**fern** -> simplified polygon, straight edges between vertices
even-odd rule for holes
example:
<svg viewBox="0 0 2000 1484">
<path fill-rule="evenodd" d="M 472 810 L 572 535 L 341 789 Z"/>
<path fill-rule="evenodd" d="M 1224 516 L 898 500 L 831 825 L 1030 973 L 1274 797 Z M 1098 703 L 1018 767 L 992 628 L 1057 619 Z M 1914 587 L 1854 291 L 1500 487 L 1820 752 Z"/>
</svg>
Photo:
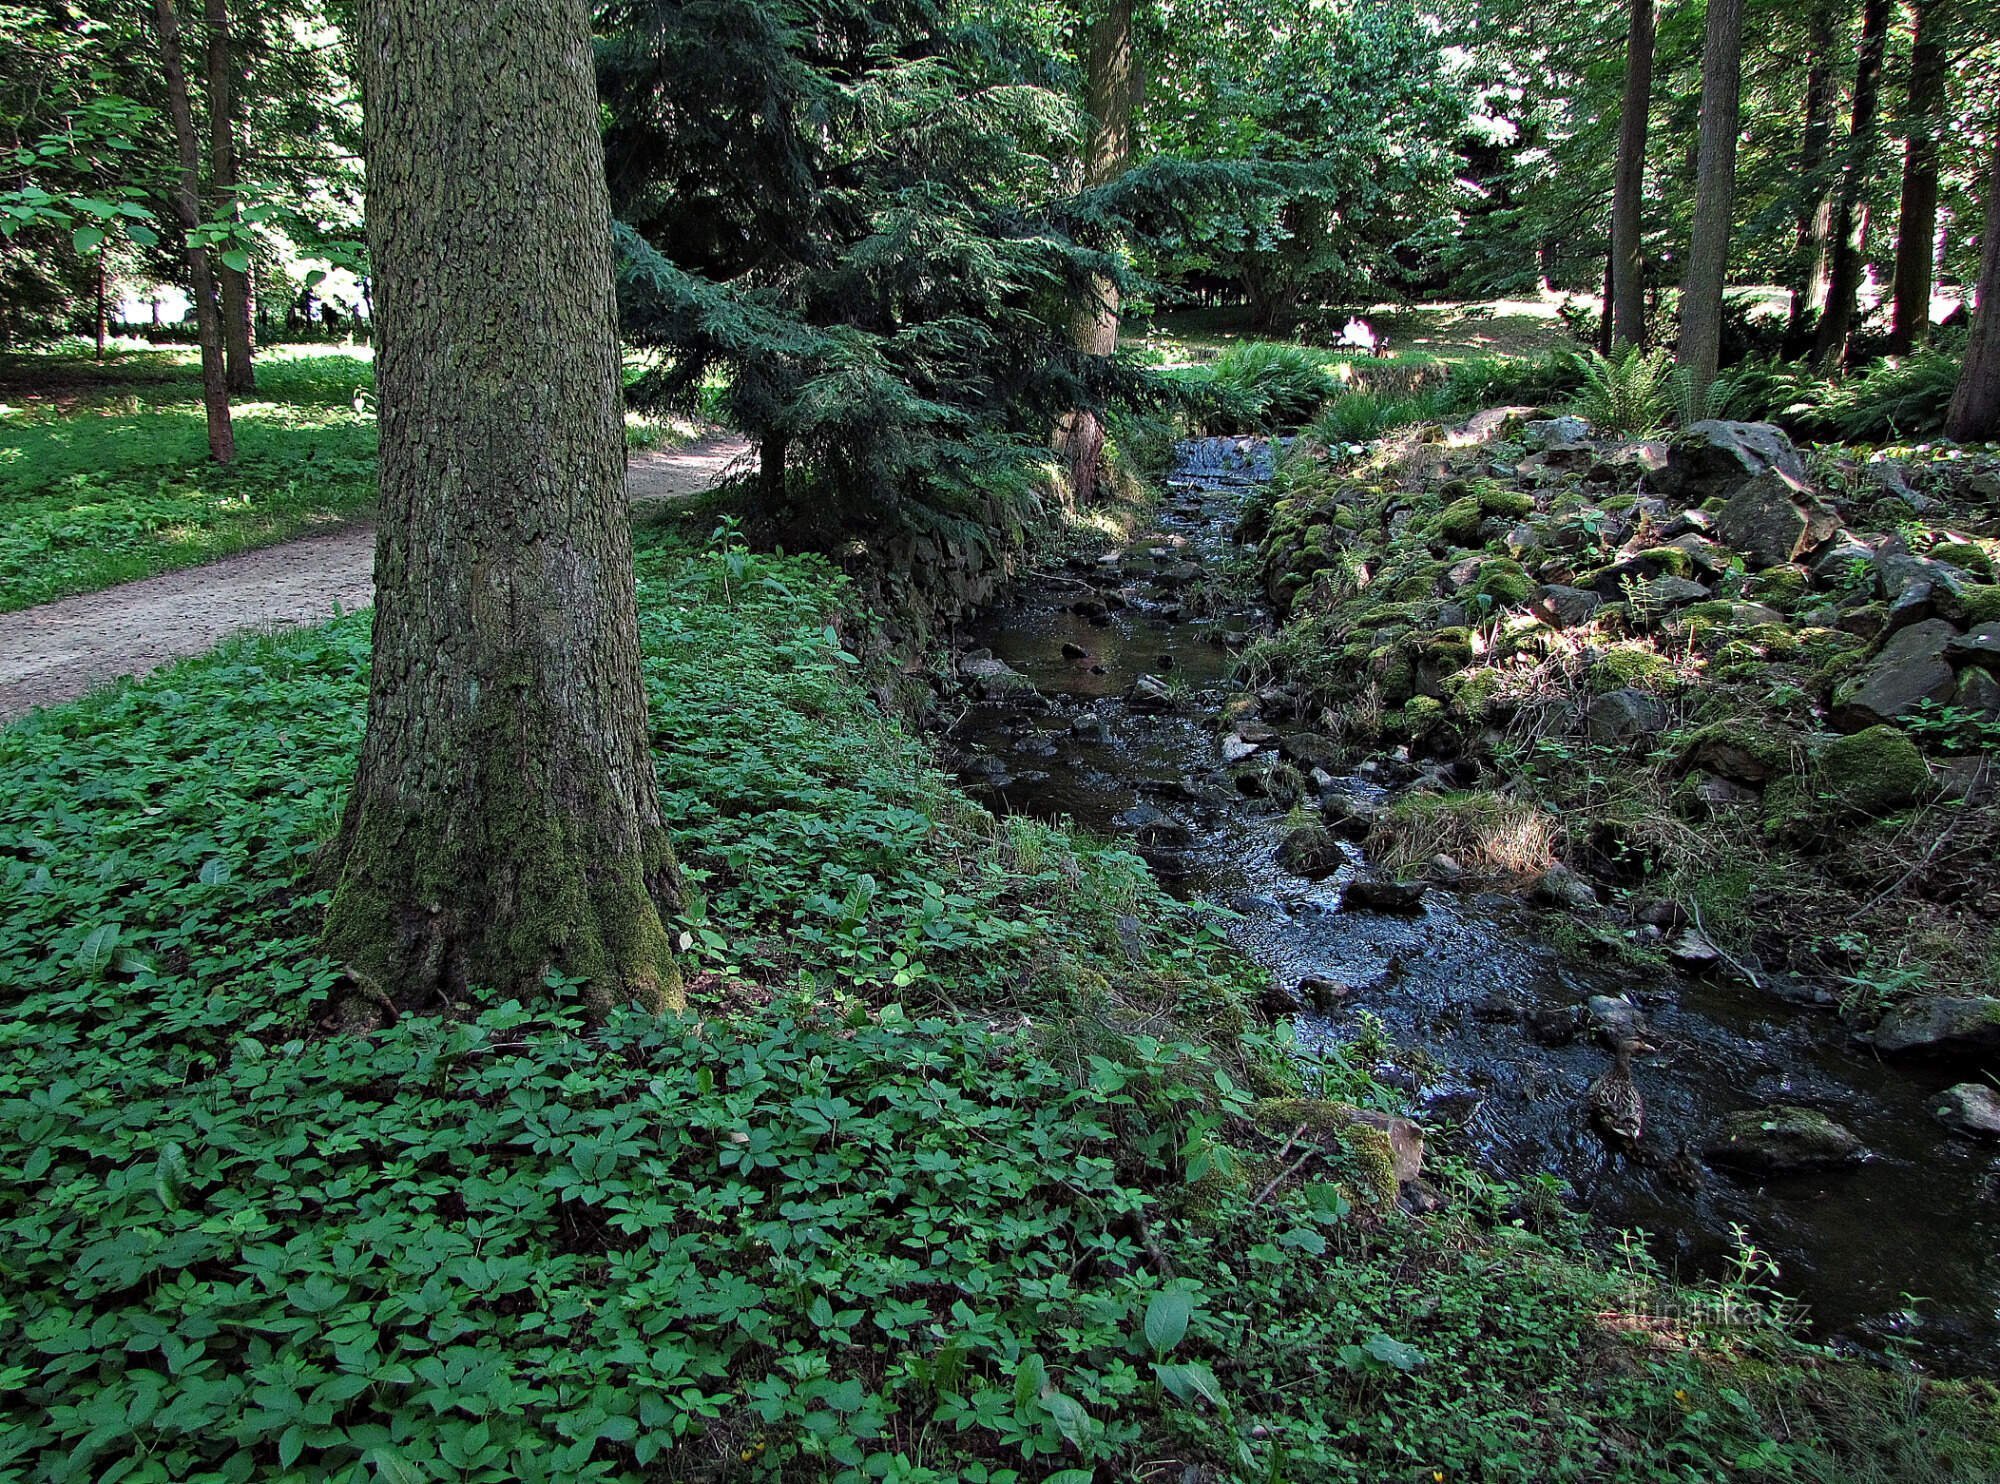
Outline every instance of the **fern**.
<svg viewBox="0 0 2000 1484">
<path fill-rule="evenodd" d="M 1661 430 L 1675 406 L 1671 356 L 1664 348 L 1644 353 L 1634 346 L 1626 346 L 1607 357 L 1593 350 L 1575 358 L 1583 383 L 1569 409 L 1601 430 L 1618 436 L 1641 437 Z"/>
</svg>

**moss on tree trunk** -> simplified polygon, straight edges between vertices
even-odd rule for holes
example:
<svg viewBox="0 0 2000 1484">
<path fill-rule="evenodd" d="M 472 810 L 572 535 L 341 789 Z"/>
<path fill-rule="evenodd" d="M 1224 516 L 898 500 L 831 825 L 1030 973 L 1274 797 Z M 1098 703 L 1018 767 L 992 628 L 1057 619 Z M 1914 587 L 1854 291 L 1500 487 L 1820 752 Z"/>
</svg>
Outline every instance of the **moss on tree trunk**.
<svg viewBox="0 0 2000 1484">
<path fill-rule="evenodd" d="M 378 1001 L 402 1008 L 449 1008 L 473 996 L 537 996 L 551 971 L 583 980 L 588 1009 L 678 1007 L 683 997 L 661 913 L 676 905 L 675 868 L 659 804 L 648 734 L 631 555 L 606 200 L 584 0 L 537 0 L 496 8 L 463 0 L 362 0 L 357 33 L 365 102 L 381 439 L 377 598 L 367 736 L 332 866 L 337 874 L 324 940 Z"/>
</svg>

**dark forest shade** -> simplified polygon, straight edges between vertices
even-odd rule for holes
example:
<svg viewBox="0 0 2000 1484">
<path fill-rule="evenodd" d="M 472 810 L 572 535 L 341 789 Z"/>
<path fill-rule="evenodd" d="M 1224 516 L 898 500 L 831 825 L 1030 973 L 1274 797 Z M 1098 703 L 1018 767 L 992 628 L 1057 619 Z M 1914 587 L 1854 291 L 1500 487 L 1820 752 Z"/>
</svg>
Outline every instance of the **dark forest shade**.
<svg viewBox="0 0 2000 1484">
<path fill-rule="evenodd" d="M 588 1009 L 678 1006 L 682 993 L 660 914 L 674 903 L 674 872 L 649 747 L 624 478 L 622 415 L 605 190 L 585 0 L 534 0 L 497 11 L 474 0 L 363 0 L 357 36 L 366 110 L 381 431 L 377 597 L 367 735 L 337 849 L 338 878 L 324 937 L 376 1005 L 446 1007 L 470 994 L 537 997 L 551 971 L 582 979 Z"/>
</svg>

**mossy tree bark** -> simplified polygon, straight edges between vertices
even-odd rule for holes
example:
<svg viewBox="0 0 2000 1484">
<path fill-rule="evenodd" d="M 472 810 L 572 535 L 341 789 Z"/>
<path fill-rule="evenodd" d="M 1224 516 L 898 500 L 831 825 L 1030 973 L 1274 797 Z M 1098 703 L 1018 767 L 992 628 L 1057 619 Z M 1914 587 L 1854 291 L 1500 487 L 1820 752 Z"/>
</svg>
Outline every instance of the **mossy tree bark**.
<svg viewBox="0 0 2000 1484">
<path fill-rule="evenodd" d="M 587 1010 L 599 1017 L 621 1004 L 673 1008 L 683 999 L 663 920 L 678 897 L 649 745 L 628 518 L 609 228 L 586 0 L 361 0 L 356 34 L 364 99 L 381 441 L 374 650 L 366 738 L 339 840 L 324 941 L 378 1006 L 449 1009 L 467 996 L 536 997 L 552 971 L 584 981 Z"/>
<path fill-rule="evenodd" d="M 1945 116 L 1950 59 L 1947 50 L 1947 33 L 1953 23 L 1948 0 L 1916 0 L 1911 6 L 1913 33 L 1904 125 L 1906 140 L 1898 219 L 1890 350 L 1908 353 L 1929 331 L 1937 230 L 1940 138 Z"/>
<path fill-rule="evenodd" d="M 1681 303 L 1681 321 L 1677 359 L 1690 384 L 1692 405 L 1700 407 L 1718 368 L 1724 291 L 1735 194 L 1736 155 L 1739 126 L 1743 0 L 1708 0 L 1698 138 L 1697 180 L 1687 272 Z"/>
<path fill-rule="evenodd" d="M 176 0 L 155 0 L 154 9 L 169 116 L 176 140 L 179 168 L 169 192 L 173 207 L 183 229 L 191 233 L 201 224 L 199 185 L 200 148 L 194 123 Z M 187 249 L 200 352 L 207 431 L 211 457 L 220 464 L 233 462 L 235 449 L 220 317 L 213 272 L 207 249 L 191 241 Z"/>
<path fill-rule="evenodd" d="M 1799 165 L 1804 191 L 1797 220 L 1786 346 L 1803 347 L 1811 319 L 1823 303 L 1831 268 L 1830 257 L 1833 198 L 1824 178 L 1831 155 L 1833 124 L 1838 85 L 1833 56 L 1836 18 L 1833 0 L 1818 0 L 1809 14 L 1807 70 Z"/>
<path fill-rule="evenodd" d="M 218 209 L 232 221 L 240 217 L 232 52 L 227 0 L 204 0 L 210 131 L 210 175 Z M 216 266 L 227 383 L 230 392 L 241 393 L 255 391 L 248 274 L 218 259 Z"/>
<path fill-rule="evenodd" d="M 1988 173 L 1980 271 L 1975 296 L 1976 307 L 1960 377 L 1946 421 L 1946 435 L 1964 442 L 2000 439 L 2000 149 L 1994 149 Z"/>
<path fill-rule="evenodd" d="M 1846 361 L 1866 265 L 1864 255 L 1869 219 L 1867 193 L 1879 127 L 1879 106 L 1890 10 L 1889 0 L 1863 0 L 1851 120 L 1832 216 L 1830 278 L 1815 340 L 1815 355 L 1825 369 L 1836 370 Z"/>
<path fill-rule="evenodd" d="M 1087 27 L 1083 56 L 1089 124 L 1083 157 L 1083 185 L 1088 188 L 1104 185 L 1117 178 L 1130 164 L 1138 86 L 1135 52 L 1132 0 L 1111 0 L 1104 13 Z M 1069 471 L 1072 489 L 1078 499 L 1089 499 L 1100 478 L 1104 432 L 1094 411 L 1080 410 L 1067 416 L 1058 432 L 1058 446 Z M 1117 353 L 1120 303 L 1118 289 L 1106 278 L 1092 280 L 1092 301 L 1075 312 L 1071 332 L 1076 349 L 1085 356 L 1108 357 Z"/>
<path fill-rule="evenodd" d="M 1656 29 L 1656 0 L 1631 0 L 1618 151 L 1613 189 L 1610 312 L 1612 345 L 1642 345 L 1645 338 L 1645 298 L 1642 241 L 1642 205 Z"/>
</svg>

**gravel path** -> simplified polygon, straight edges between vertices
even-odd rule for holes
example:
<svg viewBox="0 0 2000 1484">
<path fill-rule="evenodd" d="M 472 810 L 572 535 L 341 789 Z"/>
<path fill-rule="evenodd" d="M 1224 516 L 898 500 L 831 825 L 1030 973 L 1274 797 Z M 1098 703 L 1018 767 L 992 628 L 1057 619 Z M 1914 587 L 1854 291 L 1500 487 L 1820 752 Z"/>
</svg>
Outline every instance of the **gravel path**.
<svg viewBox="0 0 2000 1484">
<path fill-rule="evenodd" d="M 371 605 L 374 531 L 365 524 L 334 531 L 0 616 L 0 723 L 38 707 L 72 699 L 120 676 L 144 674 L 170 661 L 206 652 L 234 632 L 324 621 L 339 607 L 349 611 Z M 749 446 L 739 438 L 715 435 L 681 449 L 640 455 L 628 466 L 628 490 L 635 504 L 670 499 L 705 490 L 749 455 Z"/>
</svg>

